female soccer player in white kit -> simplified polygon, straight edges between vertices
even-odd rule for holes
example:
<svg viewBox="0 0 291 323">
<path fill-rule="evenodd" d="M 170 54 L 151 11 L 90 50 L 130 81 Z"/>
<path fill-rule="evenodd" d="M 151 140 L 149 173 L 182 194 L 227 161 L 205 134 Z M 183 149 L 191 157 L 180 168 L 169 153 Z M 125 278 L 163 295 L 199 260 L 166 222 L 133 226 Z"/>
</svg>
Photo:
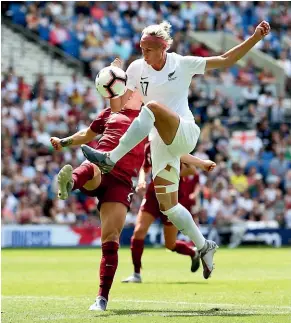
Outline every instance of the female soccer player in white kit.
<svg viewBox="0 0 291 323">
<path fill-rule="evenodd" d="M 218 247 L 214 242 L 205 239 L 194 222 L 191 215 L 178 201 L 178 193 L 180 162 L 180 156 L 190 153 L 195 147 L 199 137 L 200 129 L 196 124 L 188 105 L 188 91 L 192 77 L 196 74 L 204 74 L 207 70 L 232 66 L 240 59 L 259 41 L 271 31 L 268 23 L 263 21 L 257 27 L 253 35 L 245 41 L 222 55 L 208 58 L 203 57 L 183 56 L 173 53 L 166 53 L 172 43 L 170 32 L 171 25 L 167 22 L 146 27 L 143 31 L 140 46 L 144 57 L 131 63 L 126 72 L 128 77 L 127 92 L 120 98 L 111 100 L 111 104 L 123 105 L 134 90 L 138 89 L 142 96 L 145 105 L 138 116 L 121 139 L 118 146 L 109 153 L 98 152 L 87 146 L 82 146 L 83 153 L 88 160 L 98 165 L 103 172 L 108 172 L 113 168 L 114 164 L 148 135 L 151 143 L 152 170 L 156 194 L 160 205 L 160 209 L 179 230 L 191 238 L 200 252 L 203 268 L 203 274 L 205 279 L 209 278 L 213 269 L 213 256 Z M 114 61 L 117 66 L 118 61 Z"/>
</svg>

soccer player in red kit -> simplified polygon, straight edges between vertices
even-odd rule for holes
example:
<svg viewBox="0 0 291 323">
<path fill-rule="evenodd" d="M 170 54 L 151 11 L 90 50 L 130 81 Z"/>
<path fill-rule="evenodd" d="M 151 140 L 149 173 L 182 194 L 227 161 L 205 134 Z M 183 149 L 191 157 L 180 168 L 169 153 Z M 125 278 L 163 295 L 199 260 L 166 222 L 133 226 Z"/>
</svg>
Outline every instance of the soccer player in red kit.
<svg viewBox="0 0 291 323">
<path fill-rule="evenodd" d="M 131 252 L 134 269 L 134 274 L 122 281 L 125 283 L 141 283 L 142 281 L 140 272 L 141 268 L 141 260 L 144 248 L 144 241 L 150 226 L 156 219 L 160 218 L 164 226 L 165 247 L 170 250 L 191 257 L 191 271 L 195 272 L 199 269 L 200 263 L 200 259 L 198 251 L 196 247 L 192 248 L 188 246 L 184 241 L 177 240 L 177 236 L 178 230 L 159 209 L 159 206 L 154 187 L 154 183 L 152 180 L 147 189 L 138 214 L 137 221 L 131 241 Z M 187 201 L 184 190 L 186 186 L 183 181 L 183 177 L 189 175 L 196 174 L 196 170 L 195 166 L 201 167 L 204 171 L 211 171 L 215 168 L 216 164 L 209 160 L 201 160 L 198 158 L 190 155 L 186 157 L 181 156 L 181 164 L 179 194 L 179 200 L 181 204 L 183 199 Z M 138 192 L 146 188 L 146 175 L 151 169 L 150 145 L 146 143 L 145 153 L 145 157 L 142 169 L 141 168 L 137 189 Z M 187 164 L 182 163 L 184 157 L 186 158 Z"/>
<path fill-rule="evenodd" d="M 101 222 L 102 259 L 100 265 L 100 287 L 98 295 L 94 303 L 90 306 L 89 310 L 95 310 L 102 311 L 106 310 L 109 292 L 112 284 L 117 267 L 118 259 L 119 237 L 125 222 L 126 214 L 130 205 L 132 193 L 133 195 L 131 178 L 137 176 L 144 160 L 144 140 L 119 161 L 111 172 L 101 175 L 100 169 L 94 164 L 86 161 L 74 170 L 71 165 L 65 165 L 60 171 L 58 175 L 58 195 L 60 199 L 66 199 L 71 191 L 79 189 L 86 194 L 98 198 Z M 51 143 L 56 150 L 60 150 L 64 147 L 71 146 L 77 146 L 87 143 L 93 148 L 106 152 L 118 145 L 119 140 L 133 121 L 138 115 L 142 104 L 141 99 L 138 93 L 134 92 L 122 110 L 107 109 L 103 110 L 87 129 L 81 131 L 69 137 L 62 139 L 54 137 L 51 138 Z M 97 142 L 93 141 L 98 134 L 102 134 L 101 139 Z M 186 159 L 192 157 L 184 156 Z"/>
<path fill-rule="evenodd" d="M 102 256 L 100 266 L 100 286 L 98 295 L 95 302 L 90 306 L 89 310 L 106 310 L 109 292 L 114 278 L 118 263 L 118 259 L 119 237 L 124 225 L 127 212 L 130 205 L 133 192 L 132 187 L 132 178 L 137 176 L 142 165 L 144 157 L 144 147 L 145 141 L 143 141 L 122 158 L 115 166 L 112 173 L 102 174 L 97 166 L 87 161 L 83 162 L 80 166 L 73 170 L 71 165 L 65 165 L 60 171 L 58 175 L 58 195 L 60 199 L 66 199 L 71 191 L 78 189 L 90 196 L 97 197 L 99 201 L 98 207 L 100 211 L 101 226 Z M 139 114 L 142 103 L 138 93 L 134 91 L 133 95 L 121 111 L 113 111 L 109 108 L 103 110 L 87 129 L 81 131 L 69 137 L 62 139 L 54 137 L 51 138 L 51 143 L 56 150 L 60 150 L 64 147 L 71 146 L 78 146 L 87 142 L 92 147 L 101 150 L 105 152 L 112 149 L 118 145 L 119 140 L 133 121 Z M 93 141 L 98 134 L 103 134 L 98 142 Z"/>
</svg>

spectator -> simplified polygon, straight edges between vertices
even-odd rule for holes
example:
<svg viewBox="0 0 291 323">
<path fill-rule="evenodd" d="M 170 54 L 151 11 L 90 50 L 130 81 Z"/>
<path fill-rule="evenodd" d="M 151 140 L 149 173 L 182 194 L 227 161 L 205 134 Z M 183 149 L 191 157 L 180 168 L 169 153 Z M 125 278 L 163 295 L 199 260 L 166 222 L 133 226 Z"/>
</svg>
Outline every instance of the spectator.
<svg viewBox="0 0 291 323">
<path fill-rule="evenodd" d="M 49 39 L 49 40 L 51 44 L 60 48 L 63 43 L 69 40 L 69 34 L 65 27 L 61 25 L 59 21 L 55 21 L 55 23 L 50 32 Z"/>
<path fill-rule="evenodd" d="M 84 42 L 83 46 L 81 47 L 80 54 L 80 59 L 83 61 L 85 69 L 85 75 L 92 77 L 91 76 L 90 63 L 95 55 L 96 51 L 95 51 L 94 47 L 90 46 L 89 41 L 87 38 Z"/>
<path fill-rule="evenodd" d="M 77 79 L 77 75 L 75 72 L 72 76 L 72 82 L 67 85 L 66 89 L 66 93 L 68 97 L 72 96 L 75 90 L 77 90 L 78 93 L 83 94 L 84 92 L 83 86 Z"/>
<path fill-rule="evenodd" d="M 94 2 L 93 5 L 90 10 L 90 16 L 94 18 L 95 20 L 100 21 L 104 16 L 104 10 L 101 8 L 100 3 L 96 2 Z"/>
<path fill-rule="evenodd" d="M 283 97 L 279 97 L 275 102 L 274 105 L 270 106 L 270 120 L 271 124 L 273 124 L 277 126 L 282 123 L 284 122 L 285 112 L 285 107 L 283 101 Z"/>
<path fill-rule="evenodd" d="M 245 100 L 245 104 L 247 105 L 252 104 L 257 104 L 257 103 L 259 96 L 258 90 L 254 85 L 250 83 L 245 87 L 244 88 L 242 94 Z"/>
<path fill-rule="evenodd" d="M 61 224 L 72 224 L 76 222 L 76 217 L 74 213 L 69 211 L 66 207 L 65 208 L 59 209 L 55 217 L 55 219 L 56 223 Z"/>
<path fill-rule="evenodd" d="M 241 193 L 245 191 L 248 187 L 248 183 L 247 178 L 243 173 L 243 170 L 239 164 L 233 164 L 232 168 L 233 172 L 233 174 L 231 177 L 231 182 L 234 187 L 237 191 Z"/>
<path fill-rule="evenodd" d="M 283 181 L 285 175 L 290 167 L 290 163 L 285 158 L 285 151 L 281 149 L 278 149 L 276 153 L 276 157 L 271 161 L 269 170 L 269 174 L 279 176 L 280 180 Z"/>
<path fill-rule="evenodd" d="M 28 8 L 28 13 L 26 16 L 26 20 L 27 28 L 31 31 L 35 33 L 39 32 L 38 31 L 38 27 L 40 22 L 40 17 L 37 6 L 35 4 L 31 4 Z"/>
</svg>

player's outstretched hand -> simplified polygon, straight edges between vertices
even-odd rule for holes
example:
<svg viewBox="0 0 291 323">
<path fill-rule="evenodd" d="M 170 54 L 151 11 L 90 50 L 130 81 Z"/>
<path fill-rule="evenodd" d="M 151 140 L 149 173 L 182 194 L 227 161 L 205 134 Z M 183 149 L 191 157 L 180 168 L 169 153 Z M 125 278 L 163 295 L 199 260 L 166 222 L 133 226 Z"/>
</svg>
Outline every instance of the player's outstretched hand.
<svg viewBox="0 0 291 323">
<path fill-rule="evenodd" d="M 262 39 L 270 33 L 271 28 L 268 22 L 266 21 L 262 21 L 256 28 L 254 34 L 258 39 Z"/>
<path fill-rule="evenodd" d="M 62 147 L 60 143 L 61 139 L 56 137 L 52 137 L 51 136 L 50 141 L 54 149 L 58 151 L 62 149 Z"/>
<path fill-rule="evenodd" d="M 122 68 L 122 62 L 119 58 L 115 58 L 115 59 L 111 64 L 111 66 L 116 66 L 114 67 Z"/>
<path fill-rule="evenodd" d="M 213 171 L 216 166 L 216 163 L 210 160 L 204 160 L 203 165 L 203 170 L 209 172 Z"/>
</svg>

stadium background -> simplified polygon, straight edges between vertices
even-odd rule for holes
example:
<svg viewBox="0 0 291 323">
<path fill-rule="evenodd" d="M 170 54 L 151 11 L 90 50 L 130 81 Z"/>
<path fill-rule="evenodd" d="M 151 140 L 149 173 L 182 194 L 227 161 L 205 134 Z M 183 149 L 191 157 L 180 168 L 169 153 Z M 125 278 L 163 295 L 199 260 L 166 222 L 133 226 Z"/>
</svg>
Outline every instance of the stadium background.
<svg viewBox="0 0 291 323">
<path fill-rule="evenodd" d="M 1 96 L 2 191 L 1 198 L 2 246 L 35 246 L 100 244 L 99 219 L 95 200 L 76 192 L 65 202 L 56 199 L 56 175 L 64 164 L 70 163 L 75 167 L 84 161 L 79 149 L 66 149 L 61 153 L 52 151 L 49 140 L 51 136 L 64 137 L 86 127 L 107 104 L 94 90 L 94 78 L 98 71 L 118 56 L 125 62 L 124 69 L 133 60 L 140 56 L 139 41 L 141 30 L 147 25 L 167 19 L 173 26 L 174 43 L 170 50 L 185 55 L 207 56 L 220 53 L 231 43 L 241 41 L 251 35 L 257 23 L 264 19 L 270 22 L 272 33 L 258 44 L 252 55 L 230 69 L 207 72 L 205 76 L 194 78 L 189 91 L 189 106 L 202 130 L 200 140 L 194 154 L 201 158 L 209 158 L 217 162 L 217 169 L 209 175 L 199 171 L 199 187 L 192 212 L 205 234 L 216 240 L 234 247 L 241 243 L 260 242 L 277 245 L 291 243 L 291 75 L 291 11 L 288 2 L 79 2 L 1 2 L 2 24 Z M 135 195 L 121 242 L 128 243 L 142 197 Z M 158 222 L 151 230 L 147 241 L 152 244 L 161 244 L 163 240 Z"/>
</svg>

